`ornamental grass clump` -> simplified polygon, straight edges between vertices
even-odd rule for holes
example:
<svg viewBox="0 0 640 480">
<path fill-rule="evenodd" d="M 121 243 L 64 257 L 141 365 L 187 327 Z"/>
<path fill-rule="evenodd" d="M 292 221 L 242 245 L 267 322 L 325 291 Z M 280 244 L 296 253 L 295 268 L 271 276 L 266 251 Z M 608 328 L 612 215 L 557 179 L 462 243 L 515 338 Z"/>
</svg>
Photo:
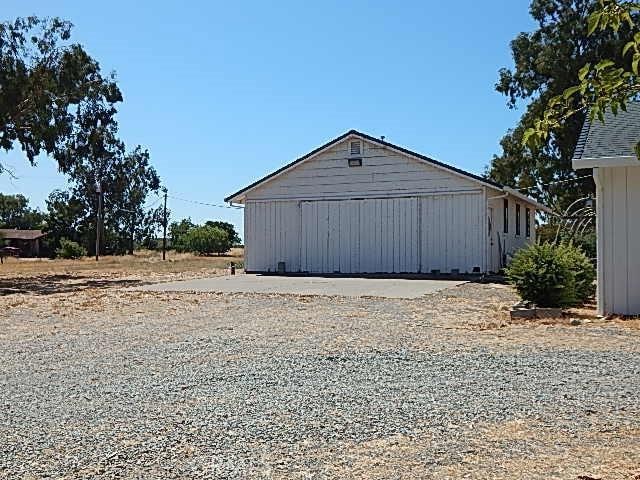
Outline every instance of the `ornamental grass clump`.
<svg viewBox="0 0 640 480">
<path fill-rule="evenodd" d="M 581 250 L 571 244 L 555 245 L 547 243 L 541 245 L 534 245 L 520 250 L 515 256 L 506 271 L 509 282 L 513 285 L 524 300 L 535 304 L 541 307 L 566 307 L 583 303 L 594 293 L 595 270 L 590 262 Z"/>
</svg>

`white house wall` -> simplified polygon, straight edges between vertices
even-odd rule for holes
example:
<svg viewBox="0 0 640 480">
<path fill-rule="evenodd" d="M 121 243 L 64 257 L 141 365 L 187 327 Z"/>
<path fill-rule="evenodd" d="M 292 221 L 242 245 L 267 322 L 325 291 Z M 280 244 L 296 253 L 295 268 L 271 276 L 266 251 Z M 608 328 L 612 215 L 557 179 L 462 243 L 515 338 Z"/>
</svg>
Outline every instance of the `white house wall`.
<svg viewBox="0 0 640 480">
<path fill-rule="evenodd" d="M 640 167 L 619 167 L 615 168 L 598 168 L 594 170 L 597 186 L 598 229 L 599 287 L 599 307 L 602 313 L 610 313 L 634 315 L 640 315 Z"/>
<path fill-rule="evenodd" d="M 478 188 L 478 184 L 471 180 L 393 151 L 389 148 L 363 141 L 362 167 L 348 167 L 348 138 L 313 158 L 296 166 L 289 171 L 266 182 L 255 189 L 247 192 L 247 200 L 287 199 L 309 200 L 313 199 L 382 197 L 387 196 L 415 196 L 423 193 L 463 191 Z"/>
<path fill-rule="evenodd" d="M 489 233 L 488 254 L 489 270 L 497 271 L 501 268 L 500 261 L 501 255 L 506 255 L 507 262 L 519 249 L 536 242 L 536 226 L 535 222 L 536 210 L 535 206 L 512 196 L 506 196 L 500 191 L 491 189 L 488 193 L 488 218 L 493 213 L 492 225 Z M 504 203 L 505 197 L 508 202 L 508 233 L 504 233 Z M 516 235 L 516 207 L 519 203 L 521 209 L 520 224 L 520 234 Z M 531 213 L 530 220 L 530 236 L 526 237 L 526 211 L 528 207 Z"/>
</svg>

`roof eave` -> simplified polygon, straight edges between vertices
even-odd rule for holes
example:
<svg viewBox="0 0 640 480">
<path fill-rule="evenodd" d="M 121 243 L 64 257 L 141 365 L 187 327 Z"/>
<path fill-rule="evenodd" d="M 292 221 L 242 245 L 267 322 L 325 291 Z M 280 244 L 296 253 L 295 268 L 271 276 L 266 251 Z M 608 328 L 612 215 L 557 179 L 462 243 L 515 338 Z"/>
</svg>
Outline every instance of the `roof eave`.
<svg viewBox="0 0 640 480">
<path fill-rule="evenodd" d="M 521 200 L 529 203 L 535 207 L 538 210 L 548 213 L 552 213 L 551 209 L 545 205 L 522 193 L 512 188 L 508 187 L 504 187 L 503 190 L 504 192 Z"/>
<path fill-rule="evenodd" d="M 610 157 L 586 158 L 574 158 L 572 161 L 572 165 L 575 170 L 603 167 L 621 167 L 640 166 L 640 162 L 636 156 L 612 156 Z"/>
</svg>

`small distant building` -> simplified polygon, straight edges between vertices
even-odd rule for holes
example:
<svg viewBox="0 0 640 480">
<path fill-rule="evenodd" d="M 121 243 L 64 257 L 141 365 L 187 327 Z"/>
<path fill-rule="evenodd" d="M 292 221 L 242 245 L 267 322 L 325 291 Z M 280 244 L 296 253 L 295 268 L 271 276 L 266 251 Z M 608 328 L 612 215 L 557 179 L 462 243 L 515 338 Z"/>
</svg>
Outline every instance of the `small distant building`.
<svg viewBox="0 0 640 480">
<path fill-rule="evenodd" d="M 40 255 L 41 239 L 47 235 L 46 233 L 39 230 L 2 229 L 0 229 L 0 245 L 17 248 L 21 251 L 21 256 L 28 257 L 39 257 Z"/>
<path fill-rule="evenodd" d="M 573 158 L 573 168 L 578 169 L 592 169 L 596 187 L 597 226 L 598 286 L 597 295 L 599 314 L 640 315 L 640 163 L 635 152 L 635 146 L 640 140 L 640 103 L 629 103 L 626 112 L 621 111 L 617 116 L 610 112 L 605 113 L 605 122 L 595 121 L 586 121 Z"/>
</svg>

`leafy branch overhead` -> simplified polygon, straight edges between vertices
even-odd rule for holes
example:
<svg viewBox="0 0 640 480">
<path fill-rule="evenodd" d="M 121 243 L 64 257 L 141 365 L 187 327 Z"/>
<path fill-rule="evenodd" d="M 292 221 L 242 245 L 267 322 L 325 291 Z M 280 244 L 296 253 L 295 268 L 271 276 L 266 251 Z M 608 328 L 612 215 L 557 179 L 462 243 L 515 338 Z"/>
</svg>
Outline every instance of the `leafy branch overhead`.
<svg viewBox="0 0 640 480">
<path fill-rule="evenodd" d="M 623 62 L 619 63 L 610 58 L 603 58 L 596 63 L 587 63 L 579 71 L 576 84 L 564 90 L 563 94 L 552 97 L 548 102 L 544 112 L 524 134 L 522 142 L 531 148 L 537 148 L 547 140 L 554 130 L 559 128 L 569 119 L 578 113 L 587 111 L 591 120 L 598 119 L 604 123 L 604 113 L 609 110 L 614 114 L 626 110 L 626 106 L 629 101 L 637 98 L 640 93 L 640 32 L 636 18 L 640 10 L 640 3 L 636 2 L 609 0 L 599 0 L 599 8 L 588 17 L 588 35 L 593 35 L 598 32 L 611 31 L 618 36 L 625 26 L 629 37 L 624 39 L 621 55 Z M 636 152 L 640 157 L 640 142 L 636 147 Z"/>
<path fill-rule="evenodd" d="M 581 111 L 556 128 L 535 149 L 523 144 L 524 134 L 542 117 L 550 99 L 559 95 L 575 84 L 580 70 L 587 63 L 596 64 L 603 58 L 610 58 L 618 63 L 622 63 L 621 51 L 625 44 L 621 38 L 627 38 L 630 29 L 624 24 L 617 35 L 611 30 L 599 31 L 588 36 L 587 25 L 589 16 L 600 8 L 597 0 L 530 0 L 529 10 L 535 26 L 532 30 L 518 33 L 510 44 L 513 66 L 500 69 L 496 90 L 507 98 L 507 107 L 522 110 L 522 116 L 500 141 L 501 152 L 492 157 L 486 176 L 496 181 L 522 191 L 557 210 L 563 211 L 573 202 L 594 192 L 595 186 L 591 177 L 577 174 L 572 165 L 573 154 L 587 113 Z"/>
<path fill-rule="evenodd" d="M 52 156 L 58 163 L 61 170 L 66 173 L 71 165 L 69 147 L 80 133 L 88 131 L 81 112 L 100 107 L 104 115 L 101 121 L 111 122 L 116 112 L 115 105 L 122 101 L 122 95 L 115 81 L 114 75 L 103 75 L 98 63 L 78 44 L 70 42 L 72 23 L 58 18 L 44 19 L 33 17 L 19 18 L 12 22 L 0 22 L 0 147 L 6 151 L 12 150 L 16 145 L 22 149 L 32 164 L 41 152 Z"/>
</svg>

